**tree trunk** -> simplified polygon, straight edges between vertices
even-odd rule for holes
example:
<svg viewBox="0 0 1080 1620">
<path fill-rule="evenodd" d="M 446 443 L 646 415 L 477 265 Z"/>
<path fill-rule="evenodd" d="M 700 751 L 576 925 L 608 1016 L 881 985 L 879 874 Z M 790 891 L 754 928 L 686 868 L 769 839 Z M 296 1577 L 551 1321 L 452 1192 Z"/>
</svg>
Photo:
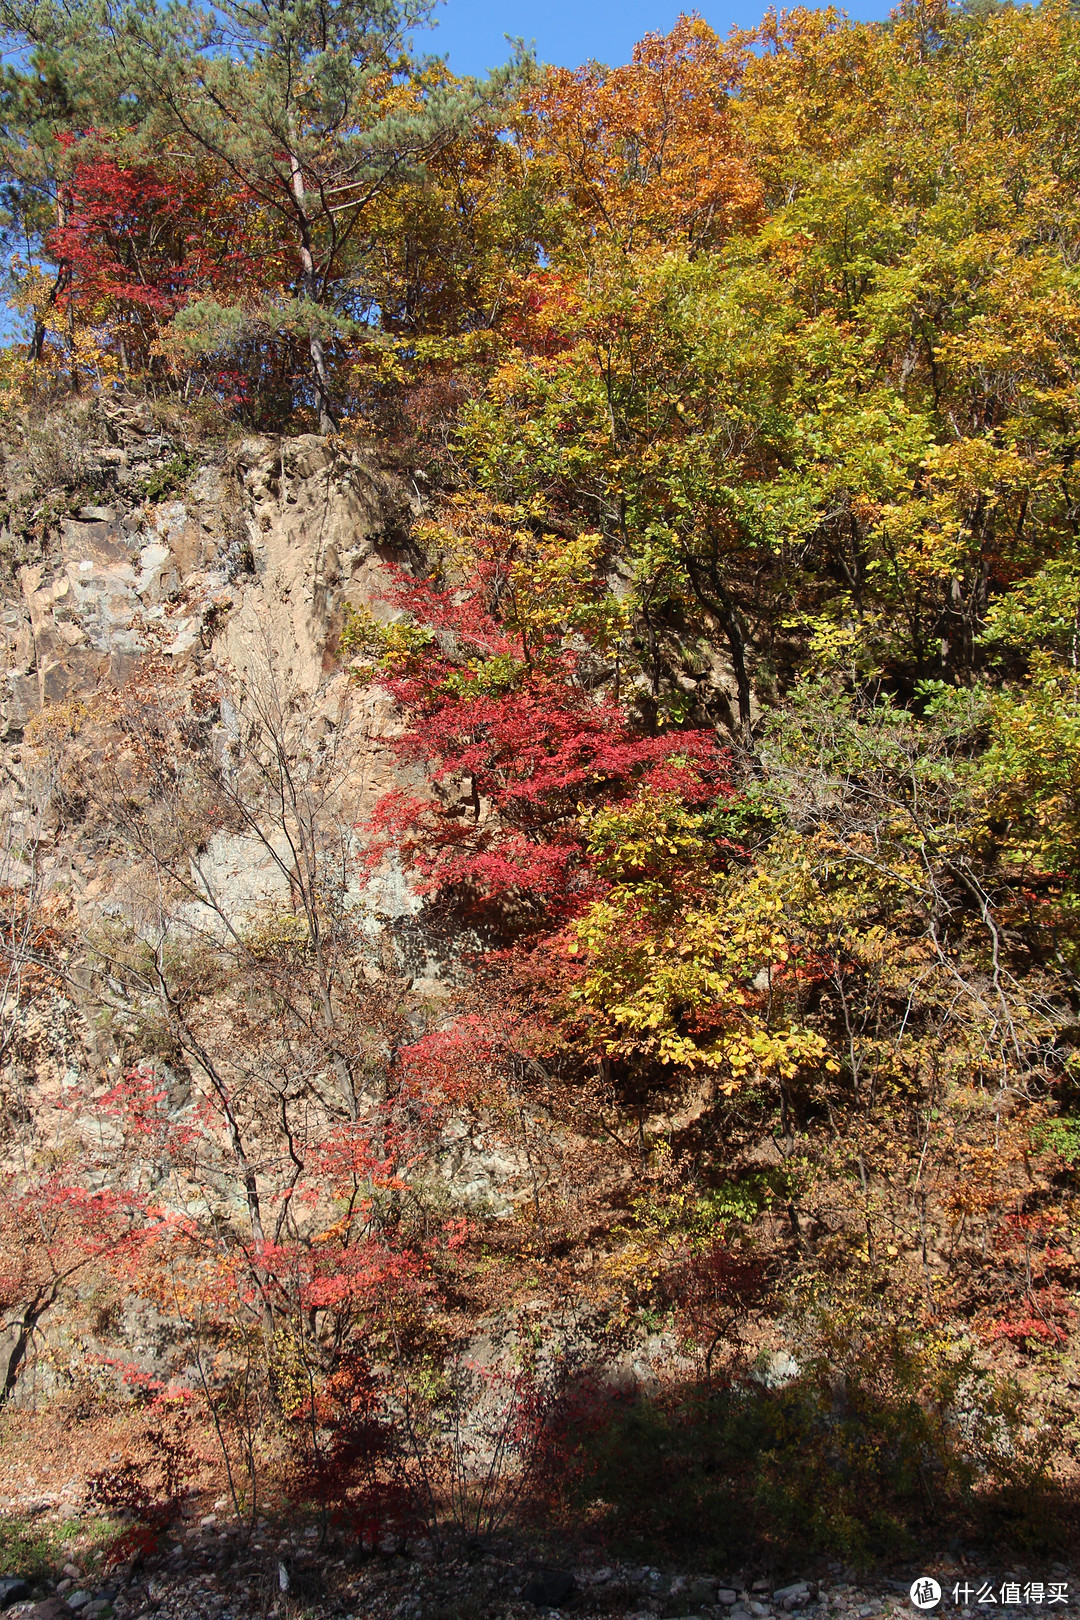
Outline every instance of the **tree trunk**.
<svg viewBox="0 0 1080 1620">
<path fill-rule="evenodd" d="M 48 293 L 45 310 L 50 311 L 57 307 L 61 294 L 70 287 L 72 279 L 71 265 L 62 259 L 58 264 L 53 284 Z M 34 334 L 29 348 L 28 359 L 33 363 L 40 363 L 43 357 L 44 344 L 48 331 L 48 324 L 44 312 L 35 318 Z M 62 197 L 58 194 L 56 202 L 57 229 L 63 228 L 67 222 L 67 213 Z M 73 375 L 74 371 L 74 355 L 72 355 Z"/>
<path fill-rule="evenodd" d="M 690 585 L 702 606 L 716 615 L 727 639 L 737 690 L 741 739 L 748 752 L 753 750 L 751 687 L 745 659 L 745 635 L 740 616 L 715 564 L 711 561 L 700 562 L 688 553 L 684 553 Z M 711 586 L 711 595 L 701 589 L 699 574 L 703 567 Z"/>
<path fill-rule="evenodd" d="M 317 277 L 311 245 L 310 221 L 306 209 L 306 190 L 302 168 L 296 156 L 291 153 L 289 158 L 292 194 L 295 202 L 302 270 L 302 287 L 305 298 L 312 304 L 319 304 Z M 309 335 L 309 347 L 316 390 L 319 402 L 319 431 L 325 434 L 333 432 L 337 424 L 332 404 L 331 389 L 322 340 L 313 330 Z"/>
<path fill-rule="evenodd" d="M 16 1339 L 8 1358 L 4 1382 L 0 1392 L 0 1403 L 6 1403 L 14 1394 L 22 1366 L 34 1332 L 40 1318 L 55 1300 L 55 1290 L 48 1294 L 42 1288 L 35 1296 L 26 1309 L 19 1323 Z"/>
</svg>

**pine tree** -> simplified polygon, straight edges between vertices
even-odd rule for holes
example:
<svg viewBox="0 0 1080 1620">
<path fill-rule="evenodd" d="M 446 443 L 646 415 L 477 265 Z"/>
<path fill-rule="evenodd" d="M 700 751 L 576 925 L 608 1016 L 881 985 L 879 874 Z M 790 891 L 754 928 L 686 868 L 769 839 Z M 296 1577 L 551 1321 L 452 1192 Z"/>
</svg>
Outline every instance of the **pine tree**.
<svg viewBox="0 0 1080 1620">
<path fill-rule="evenodd" d="M 305 336 L 310 353 L 312 389 L 322 431 L 329 431 L 338 419 L 327 349 L 336 334 L 349 330 L 358 292 L 349 257 L 365 212 L 380 192 L 413 170 L 452 136 L 481 99 L 475 87 L 451 84 L 440 66 L 413 56 L 409 32 L 426 21 L 431 0 L 226 0 L 212 7 L 140 0 L 92 0 L 61 10 L 45 0 L 9 17 L 9 34 L 52 52 L 65 78 L 74 82 L 85 101 L 124 102 L 134 148 L 180 140 L 205 154 L 288 228 L 297 260 L 294 297 L 260 307 L 260 321 Z M 211 347 L 237 328 L 240 311 L 208 300 L 186 312 L 185 325 L 191 342 Z"/>
</svg>

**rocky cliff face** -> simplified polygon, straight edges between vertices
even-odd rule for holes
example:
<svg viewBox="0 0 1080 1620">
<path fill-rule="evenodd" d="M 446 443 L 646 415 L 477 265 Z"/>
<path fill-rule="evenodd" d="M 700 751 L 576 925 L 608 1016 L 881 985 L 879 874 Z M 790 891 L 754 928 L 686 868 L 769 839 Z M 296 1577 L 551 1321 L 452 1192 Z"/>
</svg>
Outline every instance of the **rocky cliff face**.
<svg viewBox="0 0 1080 1620">
<path fill-rule="evenodd" d="M 223 464 L 200 465 L 162 498 L 119 488 L 108 505 L 88 506 L 61 521 L 43 560 L 18 569 L 21 600 L 4 608 L 7 694 L 3 707 L 5 735 L 13 739 L 41 707 L 129 682 L 152 663 L 175 674 L 218 675 L 232 683 L 264 664 L 269 648 L 282 686 L 292 697 L 317 695 L 340 671 L 335 655 L 345 604 L 377 606 L 388 559 L 405 545 L 412 504 L 402 478 L 380 468 L 375 459 L 338 452 L 327 441 L 307 435 L 281 444 L 248 439 Z"/>
<path fill-rule="evenodd" d="M 385 744 L 401 727 L 385 692 L 355 689 L 337 651 L 346 608 L 364 606 L 379 616 L 390 612 L 383 598 L 390 563 L 403 555 L 418 498 L 401 473 L 382 468 L 375 457 L 344 453 L 320 437 L 306 436 L 280 443 L 247 439 L 226 458 L 191 466 L 181 457 L 180 486 L 157 497 L 121 484 L 108 505 L 86 506 L 60 520 L 39 561 L 17 568 L 18 596 L 1 611 L 6 658 L 0 732 L 16 780 L 24 731 L 34 717 L 127 691 L 160 688 L 214 722 L 211 744 L 220 757 L 242 729 L 246 702 L 271 687 L 296 745 L 313 746 L 330 731 L 348 733 L 350 814 L 361 822 L 387 787 L 408 779 Z M 222 835 L 212 845 L 208 866 L 241 907 L 273 895 L 282 879 L 266 851 Z M 66 867 L 77 895 L 96 882 L 69 849 L 44 852 L 45 862 Z M 374 891 L 399 912 L 410 905 L 401 884 L 386 877 Z"/>
<path fill-rule="evenodd" d="M 402 473 L 311 435 L 280 442 L 252 438 L 214 459 L 175 453 L 140 481 L 126 476 L 114 483 L 110 501 L 60 517 L 36 561 L 16 569 L 16 596 L 2 610 L 6 663 L 0 721 L 10 828 L 57 816 L 55 783 L 38 784 L 38 803 L 24 775 L 23 735 L 36 716 L 47 732 L 89 705 L 97 716 L 135 693 L 143 704 L 167 692 L 218 759 L 227 761 L 255 710 L 271 705 L 280 712 L 284 742 L 294 754 L 335 751 L 337 818 L 344 827 L 362 824 L 386 789 L 404 783 L 423 792 L 424 783 L 402 767 L 387 744 L 401 724 L 385 691 L 354 686 L 337 650 L 347 607 L 365 607 L 378 616 L 390 613 L 383 596 L 392 562 L 404 557 L 419 498 Z M 145 906 L 154 876 L 106 858 L 92 827 L 76 827 L 69 818 L 64 834 L 39 842 L 34 859 L 36 879 L 46 888 L 62 886 L 84 922 Z M 223 831 L 209 836 L 194 879 L 225 916 L 244 917 L 288 891 L 288 877 L 275 852 L 272 826 L 246 835 Z M 369 912 L 371 928 L 414 915 L 420 905 L 394 860 L 385 864 L 361 895 L 354 862 L 346 861 L 340 880 Z M 422 947 L 415 947 L 409 971 L 435 989 L 435 968 Z M 28 875 L 9 835 L 4 881 L 24 885 Z M 84 760 L 109 741 L 92 720 L 79 741 Z M 209 927 L 210 913 L 195 906 L 195 920 Z M 357 838 L 349 834 L 349 856 L 357 854 Z"/>
<path fill-rule="evenodd" d="M 406 874 L 392 858 L 366 883 L 357 872 L 363 823 L 382 793 L 398 783 L 426 791 L 389 746 L 402 723 L 385 691 L 355 685 L 338 648 L 348 606 L 385 616 L 390 567 L 407 556 L 409 526 L 421 503 L 407 476 L 370 455 L 345 452 L 323 438 L 307 436 L 280 443 L 254 438 L 215 458 L 162 453 L 151 478 L 118 477 L 101 501 L 58 516 L 34 560 L 20 563 L 0 617 L 4 634 L 0 815 L 4 828 L 0 891 L 51 907 L 78 940 L 120 924 L 131 938 L 218 938 L 274 904 L 287 909 L 291 893 L 288 842 L 253 790 L 247 829 L 196 828 L 191 861 L 162 918 L 160 874 L 146 858 L 122 853 L 93 815 L 66 801 L 62 776 L 40 770 L 52 734 L 76 735 L 83 771 L 111 771 L 122 786 L 133 717 L 164 705 L 195 751 L 242 775 L 245 735 L 271 711 L 291 763 L 333 762 L 334 800 L 327 823 L 340 844 L 337 882 L 373 944 L 392 936 L 399 955 L 390 967 L 412 998 L 414 1027 L 427 1028 L 445 1004 L 447 964 L 411 926 L 422 906 Z M 93 1102 L 138 1054 L 141 1009 L 116 988 L 104 1020 L 77 948 L 71 954 L 69 988 L 5 1004 L 3 1059 L 38 1134 L 72 1154 L 109 1133 Z M 506 1213 L 527 1193 L 527 1165 L 488 1120 L 452 1119 L 431 1166 L 454 1202 Z M 148 1305 L 131 1302 L 107 1331 L 90 1330 L 76 1315 L 52 1312 L 37 1384 L 47 1389 L 64 1361 L 122 1345 L 148 1372 L 164 1373 L 177 1350 L 167 1326 Z M 180 1112 L 190 1099 L 182 1065 L 158 1053 L 161 1073 Z M 227 991 L 219 1013 L 223 1027 L 231 1017 Z M 13 1344 L 0 1338 L 0 1369 Z"/>
</svg>

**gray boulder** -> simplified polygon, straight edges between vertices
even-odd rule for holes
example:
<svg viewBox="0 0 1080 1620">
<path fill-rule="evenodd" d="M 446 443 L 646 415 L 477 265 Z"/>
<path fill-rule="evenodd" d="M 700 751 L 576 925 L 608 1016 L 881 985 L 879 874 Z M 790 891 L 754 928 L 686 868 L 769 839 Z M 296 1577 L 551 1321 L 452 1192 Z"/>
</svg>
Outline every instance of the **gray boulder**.
<svg viewBox="0 0 1080 1620">
<path fill-rule="evenodd" d="M 539 1607 L 557 1607 L 571 1594 L 575 1585 L 574 1577 L 570 1572 L 558 1569 L 548 1568 L 538 1570 L 531 1575 L 521 1592 L 522 1599 Z"/>
</svg>

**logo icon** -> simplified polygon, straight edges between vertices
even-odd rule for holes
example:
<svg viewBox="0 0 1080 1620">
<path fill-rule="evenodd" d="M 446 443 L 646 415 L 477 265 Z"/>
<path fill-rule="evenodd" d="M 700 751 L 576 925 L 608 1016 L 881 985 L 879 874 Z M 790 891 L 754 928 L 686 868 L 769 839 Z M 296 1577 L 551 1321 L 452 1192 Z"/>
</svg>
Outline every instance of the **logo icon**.
<svg viewBox="0 0 1080 1620">
<path fill-rule="evenodd" d="M 930 1576 L 920 1576 L 912 1584 L 910 1590 L 910 1598 L 912 1603 L 917 1609 L 925 1611 L 932 1610 L 940 1603 L 942 1592 L 940 1584 Z"/>
</svg>

